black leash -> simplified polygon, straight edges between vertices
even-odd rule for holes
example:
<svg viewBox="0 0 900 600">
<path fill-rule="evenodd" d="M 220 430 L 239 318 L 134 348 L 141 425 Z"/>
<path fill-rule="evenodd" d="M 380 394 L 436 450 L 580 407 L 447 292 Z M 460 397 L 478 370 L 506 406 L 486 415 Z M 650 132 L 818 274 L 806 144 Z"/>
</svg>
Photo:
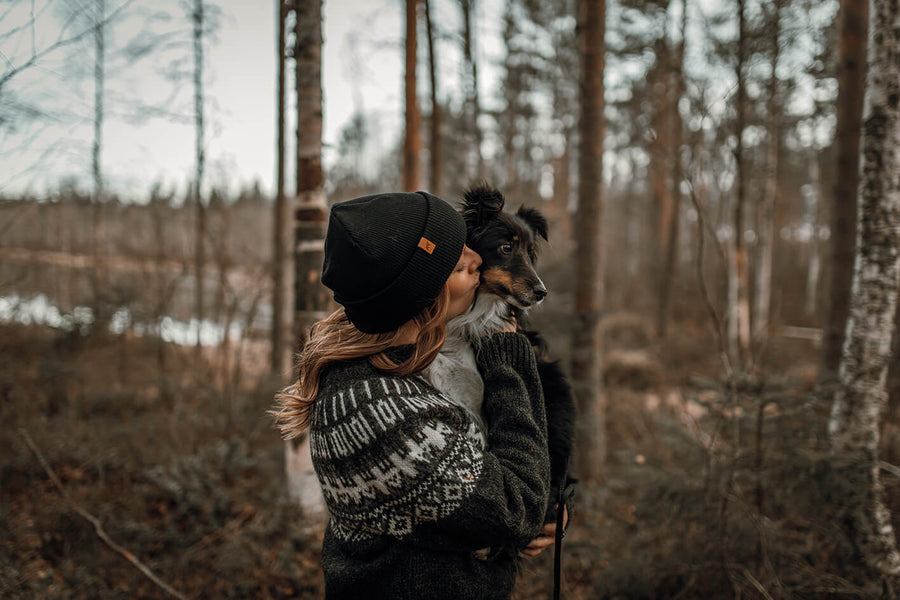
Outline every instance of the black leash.
<svg viewBox="0 0 900 600">
<path fill-rule="evenodd" d="M 565 534 L 564 521 L 565 515 L 567 510 L 566 505 L 574 490 L 574 483 L 569 483 L 568 472 L 566 470 L 559 486 L 558 492 L 557 503 L 554 560 L 554 569 L 553 600 L 559 600 L 560 596 L 561 580 L 561 571 L 562 541 Z"/>
<path fill-rule="evenodd" d="M 564 499 L 564 487 L 562 484 L 559 488 L 556 521 L 554 560 L 553 587 L 553 600 L 559 600 L 560 596 L 561 568 L 562 542 L 564 533 L 563 528 L 563 523 L 565 510 Z"/>
</svg>

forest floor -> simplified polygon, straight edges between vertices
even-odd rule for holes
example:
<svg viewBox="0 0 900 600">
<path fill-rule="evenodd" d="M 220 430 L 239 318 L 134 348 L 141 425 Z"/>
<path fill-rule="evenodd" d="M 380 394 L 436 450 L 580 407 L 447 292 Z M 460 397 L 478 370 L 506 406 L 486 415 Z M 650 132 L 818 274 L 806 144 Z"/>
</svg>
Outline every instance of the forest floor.
<svg viewBox="0 0 900 600">
<path fill-rule="evenodd" d="M 60 331 L 37 326 L 2 325 L 0 335 L 0 598 L 161 598 L 170 597 L 125 557 L 131 555 L 186 598 L 321 598 L 323 590 L 320 568 L 321 524 L 310 522 L 286 500 L 282 442 L 265 412 L 279 383 L 249 370 L 226 386 L 212 352 L 196 357 L 193 348 L 165 346 L 148 338 Z M 663 469 L 679 460 L 657 422 L 662 412 L 685 431 L 704 415 L 704 404 L 686 400 L 685 390 L 694 375 L 714 378 L 720 369 L 704 328 L 681 328 L 666 350 L 656 347 L 635 317 L 622 317 L 618 333 L 609 332 L 608 363 L 610 478 L 601 488 L 580 488 L 564 555 L 564 598 L 649 597 L 639 583 L 649 565 L 641 556 L 622 556 L 626 541 L 641 525 L 630 470 L 652 464 Z M 551 597 L 553 552 L 547 551 L 524 563 L 515 598 L 525 600 Z M 801 380 L 807 380 L 816 352 L 799 341 L 797 346 L 780 348 Z M 697 585 L 683 574 L 661 584 L 674 592 Z M 38 452 L 61 483 L 69 500 L 65 499 L 42 464 Z M 84 514 L 97 518 L 103 532 L 98 532 Z M 120 553 L 104 541 L 103 536 L 122 547 Z M 625 575 L 610 575 L 614 562 Z"/>
</svg>

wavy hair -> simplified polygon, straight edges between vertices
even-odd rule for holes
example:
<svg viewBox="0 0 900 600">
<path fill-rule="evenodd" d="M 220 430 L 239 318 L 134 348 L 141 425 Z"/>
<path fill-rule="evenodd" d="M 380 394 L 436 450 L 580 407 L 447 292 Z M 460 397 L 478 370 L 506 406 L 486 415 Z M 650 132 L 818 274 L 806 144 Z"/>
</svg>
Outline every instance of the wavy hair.
<svg viewBox="0 0 900 600">
<path fill-rule="evenodd" d="M 284 439 L 296 438 L 309 428 L 311 410 L 318 392 L 320 378 L 326 366 L 333 362 L 367 357 L 374 367 L 384 372 L 404 376 L 424 369 L 435 359 L 445 339 L 445 323 L 449 305 L 449 290 L 445 285 L 434 302 L 397 329 L 385 333 L 371 334 L 362 332 L 349 321 L 342 307 L 311 328 L 309 339 L 296 357 L 298 379 L 275 395 L 276 406 L 271 412 Z M 415 338 L 413 354 L 407 359 L 398 363 L 387 357 L 386 350 L 390 347 L 407 344 L 411 338 Z"/>
</svg>

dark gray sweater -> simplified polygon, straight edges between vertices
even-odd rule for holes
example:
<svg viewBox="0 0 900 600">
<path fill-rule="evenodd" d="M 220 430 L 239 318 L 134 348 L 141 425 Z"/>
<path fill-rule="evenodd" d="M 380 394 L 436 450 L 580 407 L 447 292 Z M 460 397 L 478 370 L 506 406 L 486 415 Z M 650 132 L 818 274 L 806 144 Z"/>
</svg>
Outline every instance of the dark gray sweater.
<svg viewBox="0 0 900 600">
<path fill-rule="evenodd" d="M 310 435 L 312 458 L 331 517 L 324 537 L 322 562 L 328 599 L 508 599 L 514 583 L 516 554 L 540 532 L 548 502 L 549 463 L 544 405 L 533 352 L 526 337 L 517 333 L 498 333 L 485 340 L 476 359 L 485 383 L 484 407 L 488 424 L 487 447 L 482 447 L 476 424 L 465 410 L 444 397 L 419 376 L 397 377 L 380 372 L 364 359 L 336 363 L 325 370 L 313 408 Z M 412 346 L 392 349 L 397 360 L 409 355 Z"/>
</svg>

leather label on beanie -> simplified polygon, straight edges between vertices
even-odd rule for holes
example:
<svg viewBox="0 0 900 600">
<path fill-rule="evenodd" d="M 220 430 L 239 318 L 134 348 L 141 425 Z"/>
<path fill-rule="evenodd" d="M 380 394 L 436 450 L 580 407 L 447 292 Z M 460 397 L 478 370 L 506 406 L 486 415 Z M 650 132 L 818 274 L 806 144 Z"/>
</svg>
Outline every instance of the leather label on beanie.
<svg viewBox="0 0 900 600">
<path fill-rule="evenodd" d="M 435 243 L 431 241 L 424 237 L 421 237 L 417 246 L 422 249 L 428 253 L 428 254 L 432 254 L 436 247 Z"/>
</svg>

